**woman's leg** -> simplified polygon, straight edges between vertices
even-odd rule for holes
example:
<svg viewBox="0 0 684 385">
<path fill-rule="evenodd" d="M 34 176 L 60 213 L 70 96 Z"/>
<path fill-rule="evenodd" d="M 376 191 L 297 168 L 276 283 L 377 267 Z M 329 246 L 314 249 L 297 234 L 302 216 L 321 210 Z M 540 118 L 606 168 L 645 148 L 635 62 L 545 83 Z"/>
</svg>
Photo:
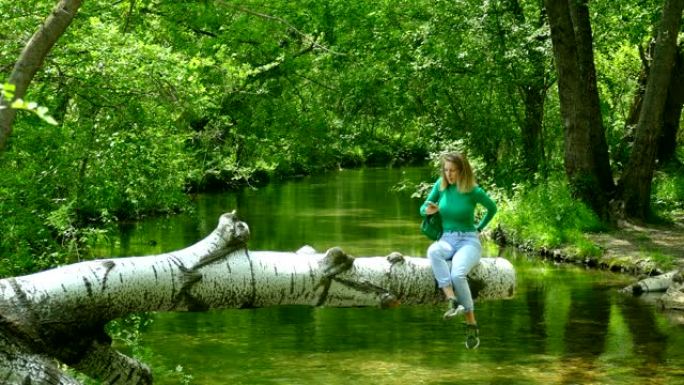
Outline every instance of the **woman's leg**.
<svg viewBox="0 0 684 385">
<path fill-rule="evenodd" d="M 479 263 L 481 255 L 481 247 L 479 243 L 467 242 L 457 250 L 452 260 L 451 275 L 452 284 L 459 302 L 465 309 L 465 319 L 468 324 L 476 324 L 474 313 L 474 306 L 470 289 L 467 280 L 467 275 L 473 267 Z"/>
<path fill-rule="evenodd" d="M 428 249 L 427 253 L 434 275 L 439 287 L 443 290 L 447 298 L 454 298 L 455 296 L 452 286 L 452 280 L 448 263 L 447 262 L 454 255 L 454 248 L 448 243 L 440 239 L 439 241 L 432 243 Z"/>
</svg>

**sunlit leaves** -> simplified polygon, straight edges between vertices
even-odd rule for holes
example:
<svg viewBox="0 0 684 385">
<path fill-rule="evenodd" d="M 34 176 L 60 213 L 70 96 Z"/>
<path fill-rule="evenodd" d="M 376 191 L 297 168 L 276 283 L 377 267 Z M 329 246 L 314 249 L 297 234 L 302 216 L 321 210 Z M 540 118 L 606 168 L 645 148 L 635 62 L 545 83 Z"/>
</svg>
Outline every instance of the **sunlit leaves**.
<svg viewBox="0 0 684 385">
<path fill-rule="evenodd" d="M 38 105 L 36 102 L 27 102 L 20 98 L 14 100 L 15 85 L 7 83 L 0 84 L 0 93 L 5 100 L 12 100 L 8 108 L 13 108 L 19 110 L 23 110 L 34 113 L 37 116 L 42 120 L 52 125 L 58 125 L 57 121 L 50 115 L 47 107 Z M 0 108 L 7 108 L 4 106 L 0 106 Z"/>
<path fill-rule="evenodd" d="M 9 100 L 13 99 L 16 88 L 14 84 L 6 83 L 2 84 L 0 84 L 0 91 L 2 95 L 2 96 L 5 100 Z"/>
<path fill-rule="evenodd" d="M 53 117 L 49 115 L 48 107 L 40 106 L 34 102 L 27 102 L 21 99 L 16 99 L 11 103 L 10 107 L 15 109 L 28 111 L 33 113 L 41 119 L 49 124 L 53 125 L 57 125 L 58 123 Z"/>
</svg>

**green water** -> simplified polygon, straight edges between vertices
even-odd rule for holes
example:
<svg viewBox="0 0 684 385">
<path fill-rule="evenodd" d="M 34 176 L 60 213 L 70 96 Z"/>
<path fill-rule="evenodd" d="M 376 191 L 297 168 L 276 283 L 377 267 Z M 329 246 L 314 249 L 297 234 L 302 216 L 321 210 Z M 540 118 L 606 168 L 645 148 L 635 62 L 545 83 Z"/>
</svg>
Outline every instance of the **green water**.
<svg viewBox="0 0 684 385">
<path fill-rule="evenodd" d="M 507 250 L 502 254 L 515 264 L 518 276 L 518 289 L 514 299 L 475 303 L 481 330 L 481 347 L 475 351 L 465 350 L 463 331 L 458 323 L 441 321 L 442 307 L 427 306 L 401 307 L 395 309 L 283 307 L 191 313 L 164 313 L 149 315 L 150 322 L 130 344 L 117 343 L 123 351 L 133 352 L 154 368 L 157 384 L 418 384 L 684 384 L 684 328 L 676 325 L 646 301 L 617 294 L 616 289 L 633 281 L 631 277 L 544 262 Z M 429 242 L 417 232 L 419 200 L 411 200 L 409 192 L 390 192 L 392 185 L 431 179 L 425 169 L 406 168 L 344 171 L 230 194 L 197 196 L 195 213 L 122 226 L 120 237 L 113 237 L 109 246 L 100 249 L 102 256 L 151 254 L 182 248 L 199 240 L 214 228 L 219 214 L 236 208 L 253 232 L 249 249 L 291 251 L 307 244 L 321 251 L 336 245 L 357 256 L 380 256 L 396 250 L 408 255 L 424 255 Z M 487 254 L 498 254 L 496 246 L 488 245 Z"/>
</svg>

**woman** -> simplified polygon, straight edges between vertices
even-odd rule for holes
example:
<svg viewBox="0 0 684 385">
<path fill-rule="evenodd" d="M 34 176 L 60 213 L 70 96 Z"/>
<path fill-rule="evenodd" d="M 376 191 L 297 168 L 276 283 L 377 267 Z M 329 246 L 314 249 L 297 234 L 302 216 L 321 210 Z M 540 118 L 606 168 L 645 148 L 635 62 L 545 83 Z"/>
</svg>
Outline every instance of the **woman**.
<svg viewBox="0 0 684 385">
<path fill-rule="evenodd" d="M 479 331 L 475 317 L 472 297 L 466 277 L 470 270 L 480 261 L 481 249 L 479 234 L 491 220 L 497 211 L 496 204 L 476 182 L 472 168 L 464 154 L 457 153 L 448 153 L 441 158 L 442 175 L 437 181 L 420 210 L 422 217 L 440 212 L 444 232 L 441 237 L 429 247 L 427 252 L 437 284 L 445 294 L 450 307 L 443 316 L 447 319 L 463 314 L 466 326 L 466 347 L 470 349 L 479 347 Z M 479 223 L 475 224 L 474 211 L 478 203 L 486 208 L 486 214 Z M 450 268 L 447 261 L 452 261 Z"/>
</svg>

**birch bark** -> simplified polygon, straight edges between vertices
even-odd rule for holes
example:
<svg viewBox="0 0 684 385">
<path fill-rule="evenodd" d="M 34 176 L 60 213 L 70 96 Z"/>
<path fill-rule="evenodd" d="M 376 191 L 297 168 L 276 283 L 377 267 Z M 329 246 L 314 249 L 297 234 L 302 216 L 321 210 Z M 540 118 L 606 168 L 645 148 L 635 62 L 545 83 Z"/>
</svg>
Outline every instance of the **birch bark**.
<svg viewBox="0 0 684 385">
<path fill-rule="evenodd" d="M 322 253 L 250 251 L 246 248 L 250 228 L 231 213 L 221 216 L 218 227 L 206 238 L 185 249 L 161 255 L 87 261 L 25 276 L 0 280 L 0 344 L 13 354 L 0 355 L 0 377 L 7 384 L 24 384 L 27 377 L 34 384 L 75 384 L 74 380 L 65 376 L 48 357 L 54 358 L 92 377 L 110 384 L 152 384 L 150 370 L 144 365 L 111 349 L 111 341 L 104 331 L 104 325 L 111 320 L 136 312 L 161 311 L 201 311 L 212 309 L 265 307 L 289 304 L 344 307 L 434 303 L 443 300 L 434 280 L 427 258 L 405 257 L 396 252 L 384 257 L 353 258 L 337 247 Z M 515 271 L 507 260 L 500 258 L 484 258 L 469 276 L 474 297 L 482 299 L 512 297 L 515 289 Z"/>
</svg>

